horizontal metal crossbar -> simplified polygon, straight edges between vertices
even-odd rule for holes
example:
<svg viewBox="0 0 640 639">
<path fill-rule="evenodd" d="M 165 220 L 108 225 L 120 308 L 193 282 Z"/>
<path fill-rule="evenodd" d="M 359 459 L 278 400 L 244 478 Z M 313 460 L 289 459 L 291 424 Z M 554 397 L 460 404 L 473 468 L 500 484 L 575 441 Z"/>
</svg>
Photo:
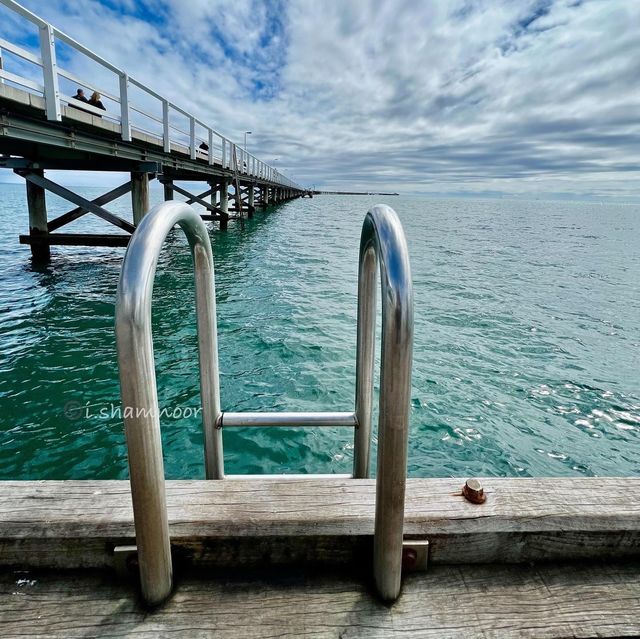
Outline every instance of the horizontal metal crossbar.
<svg viewBox="0 0 640 639">
<path fill-rule="evenodd" d="M 227 412 L 222 412 L 217 423 L 218 428 L 239 427 L 358 427 L 355 412 Z"/>
<path fill-rule="evenodd" d="M 329 479 L 333 480 L 348 479 L 354 479 L 352 474 L 320 474 L 253 474 L 241 475 L 229 474 L 225 475 L 225 480 L 276 480 L 280 481 L 285 480 L 316 480 Z"/>
</svg>

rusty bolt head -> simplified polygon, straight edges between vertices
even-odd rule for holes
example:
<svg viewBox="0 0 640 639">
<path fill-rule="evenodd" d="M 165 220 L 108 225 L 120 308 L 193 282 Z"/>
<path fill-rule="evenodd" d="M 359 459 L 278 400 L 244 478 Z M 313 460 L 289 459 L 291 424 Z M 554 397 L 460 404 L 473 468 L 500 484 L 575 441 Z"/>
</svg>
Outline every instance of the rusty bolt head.
<svg viewBox="0 0 640 639">
<path fill-rule="evenodd" d="M 486 499 L 483 488 L 479 480 L 475 479 L 468 479 L 463 488 L 462 495 L 470 502 L 476 504 L 482 504 Z"/>
<path fill-rule="evenodd" d="M 413 568 L 416 564 L 417 560 L 417 553 L 414 549 L 410 548 L 403 548 L 402 555 L 402 566 L 404 570 Z"/>
</svg>

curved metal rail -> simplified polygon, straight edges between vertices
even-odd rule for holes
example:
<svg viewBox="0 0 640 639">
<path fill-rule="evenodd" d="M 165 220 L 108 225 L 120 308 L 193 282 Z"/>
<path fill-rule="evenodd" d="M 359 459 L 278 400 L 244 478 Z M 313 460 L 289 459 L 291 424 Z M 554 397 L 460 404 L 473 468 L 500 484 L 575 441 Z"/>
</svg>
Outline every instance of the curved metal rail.
<svg viewBox="0 0 640 639">
<path fill-rule="evenodd" d="M 363 225 L 360 248 L 355 412 L 299 413 L 221 413 L 220 406 L 213 257 L 207 232 L 202 220 L 189 205 L 169 201 L 152 209 L 138 226 L 128 246 L 119 283 L 116 307 L 116 334 L 136 533 L 143 598 L 150 604 L 161 603 L 172 589 L 172 569 L 151 327 L 151 301 L 156 265 L 164 240 L 174 224 L 179 224 L 188 238 L 194 259 L 206 473 L 208 479 L 224 479 L 222 432 L 224 427 L 312 426 L 355 427 L 354 477 L 368 477 L 369 469 L 375 349 L 376 283 L 378 265 L 380 270 L 382 298 L 382 343 L 379 417 L 379 433 L 374 544 L 374 576 L 378 592 L 385 601 L 396 600 L 400 591 L 411 377 L 413 326 L 413 297 L 407 246 L 399 219 L 391 208 L 379 204 L 368 212 Z"/>
<path fill-rule="evenodd" d="M 377 205 L 368 212 L 363 225 L 361 236 L 359 269 L 356 381 L 356 418 L 359 424 L 355 434 L 354 455 L 354 473 L 356 477 L 367 477 L 369 473 L 375 349 L 376 309 L 376 271 L 379 262 L 381 282 L 382 312 L 382 346 L 381 353 L 374 553 L 374 576 L 378 592 L 384 600 L 393 601 L 400 594 L 404 513 L 411 379 L 413 331 L 413 293 L 407 245 L 401 224 L 395 212 L 389 206 Z"/>
<path fill-rule="evenodd" d="M 166 502 L 163 461 L 151 326 L 151 307 L 154 278 L 160 251 L 168 232 L 178 223 L 187 236 L 194 261 L 202 407 L 207 477 L 221 477 L 222 444 L 221 431 L 214 426 L 220 413 L 214 270 L 211 246 L 205 225 L 194 209 L 184 203 L 166 202 L 152 209 L 142 220 L 132 237 L 125 256 L 118 286 L 115 323 L 122 398 L 142 592 L 144 599 L 151 604 L 161 603 L 172 589 L 172 568 Z"/>
</svg>

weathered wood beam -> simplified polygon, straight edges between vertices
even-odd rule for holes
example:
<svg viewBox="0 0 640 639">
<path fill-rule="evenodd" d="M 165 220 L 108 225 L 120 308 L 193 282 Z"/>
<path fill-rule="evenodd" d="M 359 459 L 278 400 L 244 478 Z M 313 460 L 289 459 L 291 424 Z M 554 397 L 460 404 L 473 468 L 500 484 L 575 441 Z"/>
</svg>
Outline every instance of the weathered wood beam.
<svg viewBox="0 0 640 639">
<path fill-rule="evenodd" d="M 88 213 L 89 211 L 81 207 L 78 207 L 56 218 L 48 223 L 48 231 L 51 232 L 71 222 Z M 99 207 L 114 200 L 131 191 L 131 182 L 129 181 L 91 201 Z"/>
<path fill-rule="evenodd" d="M 42 186 L 28 180 L 26 184 L 29 219 L 29 227 L 30 237 L 47 237 L 48 231 L 46 201 L 46 195 L 45 190 Z M 35 243 L 31 245 L 32 258 L 37 261 L 47 262 L 50 258 L 50 252 L 48 243 Z M 45 173 L 41 170 L 37 170 L 38 177 L 43 178 Z"/>
<path fill-rule="evenodd" d="M 224 211 L 214 206 L 205 200 L 201 196 L 197 196 L 178 186 L 172 183 L 168 187 L 177 192 L 183 195 L 188 198 L 188 204 L 195 203 L 199 204 L 214 213 L 219 213 L 223 215 Z M 206 195 L 210 194 L 208 191 Z"/>
<path fill-rule="evenodd" d="M 136 227 L 128 222 L 110 213 L 104 209 L 83 197 L 69 190 L 34 172 L 24 172 L 17 172 L 30 182 L 50 191 L 63 198 L 85 209 L 112 224 L 132 234 Z"/>
<path fill-rule="evenodd" d="M 482 479 L 487 502 L 478 505 L 467 502 L 461 493 L 462 479 L 411 479 L 407 480 L 404 537 L 429 539 L 431 563 L 527 562 L 541 560 L 640 556 L 640 479 L 608 478 L 538 479 Z M 263 550 L 272 542 L 278 556 L 320 553 L 329 558 L 333 547 L 336 559 L 345 560 L 369 546 L 374 528 L 375 504 L 375 481 L 339 479 L 268 479 L 167 481 L 167 502 L 172 545 L 186 562 L 213 563 L 224 558 L 241 563 L 240 554 L 260 543 Z M 0 565 L 35 562 L 40 565 L 105 565 L 110 546 L 129 543 L 135 534 L 128 481 L 101 481 L 31 482 L 0 482 Z"/>
<path fill-rule="evenodd" d="M 249 187 L 248 194 L 248 211 L 249 219 L 253 217 L 255 210 L 255 188 L 252 183 Z"/>
<path fill-rule="evenodd" d="M 133 221 L 136 226 L 141 222 L 144 216 L 150 210 L 149 179 L 149 174 L 144 172 L 131 172 L 131 193 L 132 201 Z"/>
<path fill-rule="evenodd" d="M 75 233 L 71 234 L 55 233 L 43 235 L 19 235 L 19 243 L 34 246 L 64 245 L 69 246 L 87 246 L 120 247 L 127 246 L 131 236 L 130 235 L 110 234 L 87 234 Z"/>
<path fill-rule="evenodd" d="M 173 189 L 171 188 L 172 182 L 172 180 L 164 180 L 163 182 L 164 198 L 165 201 L 172 201 L 173 199 Z"/>
<path fill-rule="evenodd" d="M 430 566 L 429 571 L 405 576 L 401 598 L 392 606 L 384 606 L 371 594 L 365 570 L 279 569 L 267 571 L 187 571 L 177 581 L 174 594 L 163 606 L 150 611 L 140 604 L 130 583 L 102 571 L 40 571 L 24 574 L 6 571 L 0 576 L 0 615 L 3 637 L 63 637 L 67 639 L 94 637 L 153 639 L 160 637 L 215 637 L 219 639 L 384 639 L 544 639 L 636 637 L 640 634 L 640 562 L 598 562 L 527 565 Z"/>
<path fill-rule="evenodd" d="M 4 156 L 0 157 L 0 167 L 4 168 L 26 170 L 34 170 L 39 169 L 50 170 L 115 171 L 141 171 L 151 173 L 158 173 L 160 165 L 156 162 L 138 162 L 127 160 L 121 160 L 117 158 L 108 158 L 97 156 L 84 157 L 77 159 L 73 159 L 61 157 L 61 151 L 56 151 L 55 157 L 43 156 L 42 152 L 48 150 L 45 146 L 37 149 L 37 154 L 28 158 Z"/>
<path fill-rule="evenodd" d="M 228 220 L 229 198 L 229 180 L 225 179 L 221 181 L 220 190 L 220 207 L 222 211 L 223 218 L 220 222 L 220 230 L 226 230 L 228 227 Z"/>
<path fill-rule="evenodd" d="M 209 196 L 213 193 L 215 189 L 211 188 L 206 191 L 195 196 L 196 198 L 203 199 Z M 189 204 L 195 203 L 196 201 L 197 200 L 192 197 L 188 199 L 187 199 L 186 203 Z M 210 204 L 214 205 L 213 202 Z"/>
</svg>

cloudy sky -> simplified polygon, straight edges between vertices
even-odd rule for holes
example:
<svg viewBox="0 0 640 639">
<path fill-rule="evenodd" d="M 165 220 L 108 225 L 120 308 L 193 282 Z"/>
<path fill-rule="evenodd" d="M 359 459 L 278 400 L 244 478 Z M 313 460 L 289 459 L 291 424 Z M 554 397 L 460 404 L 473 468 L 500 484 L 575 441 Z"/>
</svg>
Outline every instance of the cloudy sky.
<svg viewBox="0 0 640 639">
<path fill-rule="evenodd" d="M 249 129 L 249 150 L 286 171 L 300 183 L 326 188 L 396 190 L 408 193 L 500 193 L 529 196 L 572 194 L 578 196 L 640 198 L 640 0 L 625 0 L 234 0 L 22 0 L 22 4 L 238 142 Z M 0 37 L 35 44 L 35 31 L 0 8 Z M 61 54 L 65 67 L 82 77 L 98 77 L 81 59 Z"/>
</svg>

